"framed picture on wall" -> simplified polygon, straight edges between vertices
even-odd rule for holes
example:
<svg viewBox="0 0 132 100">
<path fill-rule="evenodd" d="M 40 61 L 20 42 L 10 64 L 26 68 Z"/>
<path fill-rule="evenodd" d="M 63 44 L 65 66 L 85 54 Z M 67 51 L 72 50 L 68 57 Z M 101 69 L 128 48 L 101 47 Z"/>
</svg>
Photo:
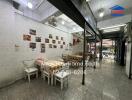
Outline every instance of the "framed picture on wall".
<svg viewBox="0 0 132 100">
<path fill-rule="evenodd" d="M 49 48 L 52 48 L 52 44 L 49 44 Z"/>
<path fill-rule="evenodd" d="M 45 43 L 49 43 L 49 39 L 45 39 Z"/>
<path fill-rule="evenodd" d="M 25 35 L 25 33 L 23 36 L 23 40 L 26 41 L 31 41 L 31 35 Z"/>
<path fill-rule="evenodd" d="M 41 42 L 41 37 L 36 37 L 36 42 Z"/>
<path fill-rule="evenodd" d="M 36 30 L 32 29 L 30 29 L 29 32 L 29 34 L 34 35 L 36 35 Z"/>
<path fill-rule="evenodd" d="M 55 45 L 53 45 L 53 48 L 57 48 L 57 46 Z"/>
<path fill-rule="evenodd" d="M 41 49 L 41 53 L 45 53 L 45 44 L 43 43 L 40 45 Z"/>
<path fill-rule="evenodd" d="M 65 45 L 65 42 L 63 42 L 63 45 Z"/>
<path fill-rule="evenodd" d="M 56 40 L 59 40 L 59 38 L 60 37 L 56 36 Z"/>
<path fill-rule="evenodd" d="M 61 37 L 61 40 L 63 40 L 63 37 Z"/>
<path fill-rule="evenodd" d="M 29 45 L 30 48 L 35 49 L 36 47 L 36 43 L 31 42 Z"/>
<path fill-rule="evenodd" d="M 61 41 L 58 41 L 58 44 L 61 44 Z"/>
<path fill-rule="evenodd" d="M 51 38 L 53 38 L 52 34 L 49 34 L 49 38 L 53 39 Z"/>
<path fill-rule="evenodd" d="M 72 46 L 72 43 L 69 43 L 69 46 Z"/>
<path fill-rule="evenodd" d="M 56 42 L 56 40 L 52 40 L 52 43 L 55 44 Z"/>
<path fill-rule="evenodd" d="M 63 47 L 63 45 L 60 45 L 61 50 Z"/>
</svg>

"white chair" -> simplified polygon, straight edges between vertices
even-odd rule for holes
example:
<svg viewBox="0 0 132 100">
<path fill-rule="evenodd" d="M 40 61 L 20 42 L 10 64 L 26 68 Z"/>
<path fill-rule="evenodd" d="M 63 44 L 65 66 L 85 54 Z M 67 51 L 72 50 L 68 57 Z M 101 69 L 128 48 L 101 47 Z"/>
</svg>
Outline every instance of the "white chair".
<svg viewBox="0 0 132 100">
<path fill-rule="evenodd" d="M 68 62 L 63 64 L 61 69 L 65 71 L 69 70 L 70 63 Z"/>
<path fill-rule="evenodd" d="M 48 80 L 48 84 L 49 86 L 50 82 L 51 75 L 47 66 L 43 64 L 41 66 L 42 69 L 41 70 L 42 77 L 45 81 L 46 76 Z"/>
<path fill-rule="evenodd" d="M 28 76 L 28 80 L 30 84 L 30 76 L 35 74 L 37 79 L 38 77 L 38 70 L 35 66 L 34 64 L 34 60 L 27 60 L 23 61 L 24 66 L 24 70 L 26 74 L 25 79 L 27 75 Z"/>
<path fill-rule="evenodd" d="M 62 70 L 54 74 L 55 78 L 55 84 L 56 86 L 56 81 L 59 81 L 61 84 L 61 91 L 63 89 L 65 81 L 66 83 L 67 81 L 67 88 L 68 86 L 68 79 L 69 73 L 64 71 L 65 70 Z"/>
</svg>

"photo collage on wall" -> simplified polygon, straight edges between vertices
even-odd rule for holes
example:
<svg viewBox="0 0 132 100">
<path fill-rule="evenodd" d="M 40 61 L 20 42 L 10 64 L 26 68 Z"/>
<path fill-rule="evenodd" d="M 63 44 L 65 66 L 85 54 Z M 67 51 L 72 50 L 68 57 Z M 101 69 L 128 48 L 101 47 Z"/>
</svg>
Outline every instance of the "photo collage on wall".
<svg viewBox="0 0 132 100">
<path fill-rule="evenodd" d="M 30 41 L 29 45 L 29 49 L 30 47 L 33 51 L 36 47 L 36 42 L 39 42 L 42 44 L 40 44 L 40 51 L 41 53 L 45 53 L 45 45 L 46 44 L 42 43 L 41 42 L 42 42 L 42 38 L 38 36 L 36 36 L 37 34 L 36 35 L 36 30 L 32 29 L 29 29 L 29 34 L 24 34 L 23 36 L 23 40 L 26 41 Z M 32 40 L 32 37 L 35 37 L 35 41 Z"/>
<path fill-rule="evenodd" d="M 53 37 L 52 33 L 51 35 L 50 33 L 48 38 L 45 38 L 45 42 L 45 43 L 44 42 L 43 44 L 42 41 L 43 43 L 42 38 L 43 37 L 37 36 L 37 34 L 36 30 L 32 29 L 29 29 L 29 34 L 23 34 L 23 40 L 26 41 L 30 41 L 29 45 L 29 49 L 30 47 L 33 51 L 37 46 L 36 47 L 36 43 L 40 43 L 40 51 L 41 53 L 45 53 L 45 48 L 46 46 L 44 45 L 46 44 L 44 43 L 48 44 L 48 47 L 51 48 L 58 48 L 63 49 L 64 45 L 66 45 L 65 40 L 64 42 L 64 37 L 61 37 L 57 36 Z M 32 37 L 35 37 L 35 41 L 33 41 Z"/>
<path fill-rule="evenodd" d="M 64 47 L 62 46 L 67 44 L 64 42 L 64 38 L 62 37 L 57 36 L 53 37 L 52 34 L 49 34 L 49 39 L 47 38 L 45 39 L 45 43 L 49 43 L 49 48 L 61 48 L 62 49 Z M 50 42 L 51 39 L 51 44 Z M 59 43 L 59 47 L 58 45 Z"/>
</svg>

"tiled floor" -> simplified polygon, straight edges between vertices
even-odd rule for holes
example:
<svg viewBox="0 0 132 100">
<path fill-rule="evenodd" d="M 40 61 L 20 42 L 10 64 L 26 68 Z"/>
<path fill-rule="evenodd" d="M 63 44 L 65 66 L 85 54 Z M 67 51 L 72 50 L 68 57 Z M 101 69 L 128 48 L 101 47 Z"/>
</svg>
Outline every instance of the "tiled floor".
<svg viewBox="0 0 132 100">
<path fill-rule="evenodd" d="M 60 89 L 59 85 L 57 86 L 50 86 L 43 80 L 41 78 L 36 80 L 37 79 L 32 80 L 30 84 L 26 81 L 28 80 L 21 80 L 14 84 L 8 87 L 4 88 L 0 90 L 0 100 L 132 100 L 132 80 L 128 80 L 128 78 L 126 77 L 124 68 L 117 65 L 112 62 L 113 61 L 105 61 L 101 63 L 103 64 L 98 65 L 97 69 L 96 70 L 89 68 L 85 69 L 87 70 L 86 79 L 86 85 L 84 86 L 81 85 L 82 77 L 82 75 L 76 75 L 72 74 L 70 77 L 69 82 L 69 87 L 62 90 Z"/>
</svg>

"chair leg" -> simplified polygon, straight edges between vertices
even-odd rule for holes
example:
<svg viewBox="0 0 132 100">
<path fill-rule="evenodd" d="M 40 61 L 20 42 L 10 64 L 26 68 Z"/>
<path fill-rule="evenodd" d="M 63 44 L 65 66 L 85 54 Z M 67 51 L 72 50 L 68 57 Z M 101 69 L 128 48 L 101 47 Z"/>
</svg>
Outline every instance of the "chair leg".
<svg viewBox="0 0 132 100">
<path fill-rule="evenodd" d="M 28 80 L 30 84 L 30 75 L 28 73 Z"/>
<path fill-rule="evenodd" d="M 45 75 L 43 75 L 43 79 L 45 80 Z"/>
<path fill-rule="evenodd" d="M 63 88 L 63 79 L 61 79 L 61 91 Z"/>
<path fill-rule="evenodd" d="M 67 78 L 67 88 L 68 86 L 68 76 Z"/>
<path fill-rule="evenodd" d="M 55 86 L 56 84 L 56 77 L 55 79 Z"/>
<path fill-rule="evenodd" d="M 38 72 L 36 72 L 36 78 L 38 78 Z"/>
<path fill-rule="evenodd" d="M 50 83 L 50 77 L 48 75 L 48 86 Z"/>
</svg>

